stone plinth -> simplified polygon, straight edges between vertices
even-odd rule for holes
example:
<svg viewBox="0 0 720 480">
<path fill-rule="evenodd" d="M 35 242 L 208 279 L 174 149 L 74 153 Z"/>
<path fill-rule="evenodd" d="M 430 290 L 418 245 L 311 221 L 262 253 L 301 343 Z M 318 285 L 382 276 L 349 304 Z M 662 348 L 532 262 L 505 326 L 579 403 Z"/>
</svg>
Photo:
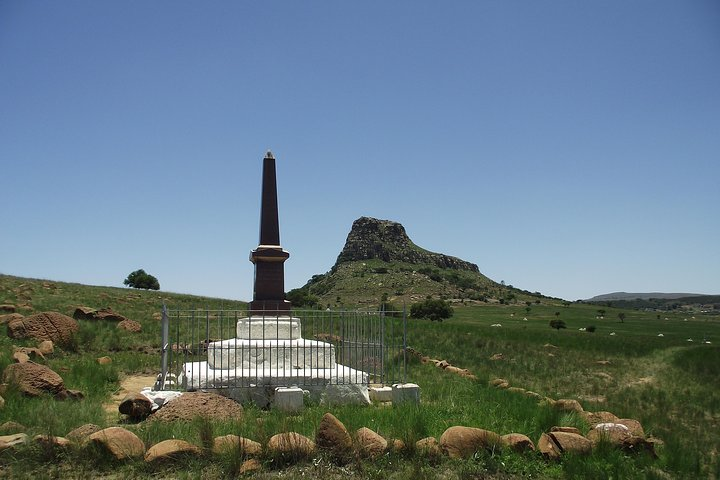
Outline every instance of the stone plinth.
<svg viewBox="0 0 720 480">
<path fill-rule="evenodd" d="M 208 363 L 210 368 L 219 369 L 277 369 L 281 370 L 298 369 L 318 369 L 333 368 L 335 364 L 335 356 L 334 347 L 328 343 L 300 338 L 295 340 L 278 340 L 272 339 L 256 340 L 233 339 L 210 343 L 208 347 Z"/>
<path fill-rule="evenodd" d="M 236 334 L 237 339 L 258 340 L 275 339 L 288 340 L 301 338 L 301 324 L 300 319 L 288 316 L 272 317 L 253 316 L 249 318 L 243 318 L 237 321 Z"/>
</svg>

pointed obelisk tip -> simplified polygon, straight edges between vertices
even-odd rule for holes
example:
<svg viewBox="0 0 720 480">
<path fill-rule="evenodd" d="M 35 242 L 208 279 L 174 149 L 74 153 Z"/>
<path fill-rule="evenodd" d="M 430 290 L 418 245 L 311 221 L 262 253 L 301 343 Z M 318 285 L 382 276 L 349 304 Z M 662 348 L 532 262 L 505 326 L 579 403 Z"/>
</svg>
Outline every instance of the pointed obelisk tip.
<svg viewBox="0 0 720 480">
<path fill-rule="evenodd" d="M 274 159 L 274 157 L 271 151 L 269 150 L 267 150 L 265 157 L 265 158 L 270 159 Z"/>
</svg>

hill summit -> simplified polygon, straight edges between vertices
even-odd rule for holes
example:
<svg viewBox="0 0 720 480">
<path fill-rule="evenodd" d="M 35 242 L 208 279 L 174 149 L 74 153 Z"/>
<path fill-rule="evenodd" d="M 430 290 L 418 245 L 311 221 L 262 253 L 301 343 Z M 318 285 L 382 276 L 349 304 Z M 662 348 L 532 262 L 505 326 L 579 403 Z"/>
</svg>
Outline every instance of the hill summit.
<svg viewBox="0 0 720 480">
<path fill-rule="evenodd" d="M 377 259 L 386 262 L 402 262 L 412 264 L 420 264 L 433 265 L 440 268 L 447 269 L 462 270 L 479 273 L 478 266 L 455 257 L 431 252 L 423 249 L 414 244 L 408 236 L 403 226 L 399 223 L 387 220 L 381 220 L 369 217 L 362 217 L 354 221 L 344 247 L 338 257 L 336 265 L 347 262 Z"/>
<path fill-rule="evenodd" d="M 347 306 L 374 306 L 394 304 L 399 308 L 401 303 L 409 304 L 429 297 L 479 302 L 508 303 L 526 299 L 536 295 L 494 282 L 480 272 L 477 265 L 452 256 L 426 250 L 413 243 L 400 223 L 367 217 L 361 217 L 353 222 L 351 230 L 334 266 L 325 274 L 314 275 L 303 287 L 288 292 L 287 298 L 297 307 L 304 306 L 340 307 Z"/>
</svg>

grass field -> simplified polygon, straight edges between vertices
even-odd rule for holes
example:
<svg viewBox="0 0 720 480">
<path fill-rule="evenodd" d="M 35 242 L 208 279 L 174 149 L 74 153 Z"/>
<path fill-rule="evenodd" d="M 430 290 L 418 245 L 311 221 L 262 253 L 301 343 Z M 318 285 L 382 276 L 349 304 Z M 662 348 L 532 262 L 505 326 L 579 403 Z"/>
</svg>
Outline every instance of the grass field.
<svg viewBox="0 0 720 480">
<path fill-rule="evenodd" d="M 209 430 L 215 435 L 237 433 L 262 442 L 280 431 L 296 431 L 313 437 L 322 414 L 331 411 L 352 431 L 365 425 L 387 438 L 403 438 L 408 444 L 427 436 L 439 437 L 451 425 L 465 425 L 489 429 L 501 434 L 520 431 L 536 441 L 541 433 L 558 424 L 588 428 L 579 417 L 542 406 L 525 396 L 488 386 L 489 379 L 500 377 L 515 385 L 552 398 L 577 398 L 587 411 L 610 411 L 622 418 L 636 418 L 648 434 L 663 440 L 656 460 L 602 448 L 586 458 L 568 456 L 558 463 L 548 463 L 538 455 L 480 454 L 470 460 L 430 460 L 411 453 L 386 455 L 376 462 L 358 461 L 338 467 L 325 458 L 291 467 L 280 467 L 267 458 L 264 471 L 258 477 L 455 478 L 714 478 L 720 476 L 720 346 L 720 316 L 689 311 L 664 313 L 624 311 L 624 323 L 618 319 L 619 310 L 607 308 L 603 319 L 596 318 L 600 307 L 574 303 L 566 307 L 561 302 L 536 305 L 497 305 L 457 307 L 454 317 L 441 323 L 409 319 L 408 344 L 421 353 L 473 371 L 479 380 L 468 380 L 412 358 L 408 367 L 409 380 L 421 385 L 422 401 L 419 407 L 389 408 L 309 405 L 299 417 L 248 407 L 242 422 L 127 425 L 149 445 L 174 436 L 201 445 Z M 79 402 L 59 402 L 50 398 L 23 398 L 11 389 L 3 395 L 7 403 L 0 411 L 0 422 L 15 421 L 24 424 L 31 435 L 42 433 L 62 435 L 81 424 L 93 423 L 103 426 L 121 422 L 120 414 L 108 415 L 102 408 L 125 374 L 157 372 L 159 364 L 160 324 L 155 317 L 164 302 L 175 308 L 243 308 L 245 304 L 201 297 L 0 276 L 0 304 L 16 304 L 22 314 L 53 310 L 70 315 L 76 306 L 108 307 L 142 324 L 144 333 L 134 335 L 97 322 L 81 321 L 76 346 L 65 351 L 57 349 L 46 364 L 62 375 L 68 388 L 83 390 L 87 397 Z M 115 466 L 74 449 L 58 458 L 40 454 L 34 446 L 0 453 L 0 476 L 127 477 L 167 475 L 180 478 L 221 478 L 233 475 L 238 459 L 204 457 L 157 469 L 138 461 Z M 11 362 L 12 346 L 24 343 L 7 338 L 4 326 L 0 327 L 0 370 Z M 556 331 L 548 323 L 555 318 L 565 321 L 568 329 Z M 99 366 L 96 357 L 110 355 L 114 363 Z M 578 330 L 593 325 L 595 333 Z"/>
</svg>

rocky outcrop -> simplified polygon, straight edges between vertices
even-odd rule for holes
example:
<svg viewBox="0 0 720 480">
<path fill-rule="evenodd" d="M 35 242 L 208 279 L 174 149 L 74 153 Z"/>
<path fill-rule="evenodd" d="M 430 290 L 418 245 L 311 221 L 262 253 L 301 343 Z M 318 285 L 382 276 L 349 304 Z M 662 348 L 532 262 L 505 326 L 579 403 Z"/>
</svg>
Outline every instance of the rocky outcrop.
<svg viewBox="0 0 720 480">
<path fill-rule="evenodd" d="M 380 220 L 368 217 L 362 217 L 354 221 L 343 249 L 337 259 L 336 264 L 353 261 L 375 259 L 379 259 L 388 262 L 402 262 L 414 264 L 427 264 L 446 269 L 465 270 L 473 272 L 479 272 L 478 266 L 454 257 L 427 251 L 415 245 L 408 236 L 403 226 L 399 223 L 387 220 Z"/>
</svg>

